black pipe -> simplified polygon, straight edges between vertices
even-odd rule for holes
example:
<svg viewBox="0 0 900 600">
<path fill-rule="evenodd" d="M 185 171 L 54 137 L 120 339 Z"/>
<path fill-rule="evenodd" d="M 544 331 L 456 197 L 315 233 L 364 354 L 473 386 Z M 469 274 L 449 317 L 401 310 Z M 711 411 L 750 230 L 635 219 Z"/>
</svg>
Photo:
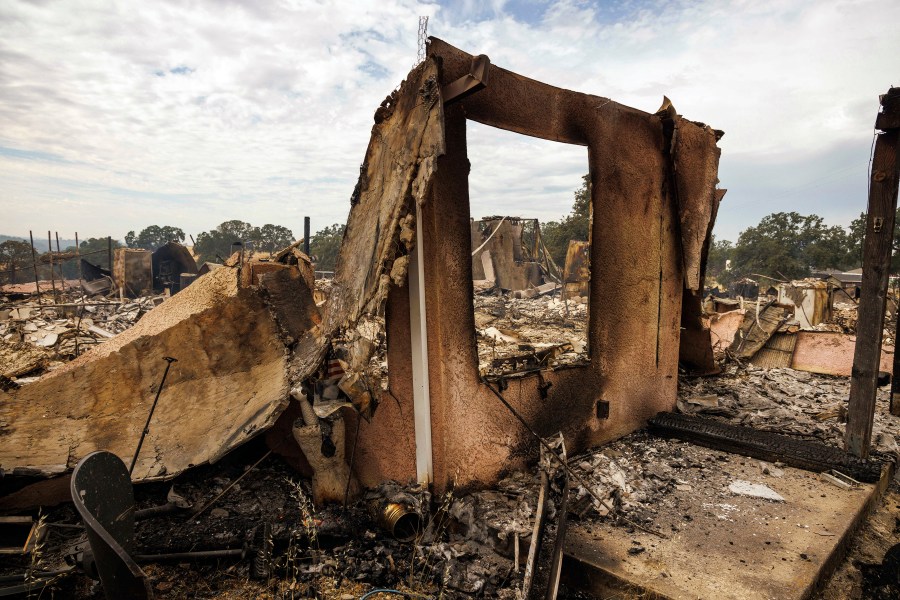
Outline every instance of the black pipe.
<svg viewBox="0 0 900 600">
<path fill-rule="evenodd" d="M 308 256 L 310 255 L 310 217 L 306 216 L 308 217 L 304 217 L 304 241 L 303 245 L 304 249 L 304 253 Z"/>
<path fill-rule="evenodd" d="M 156 407 L 170 367 L 173 362 L 177 362 L 177 359 L 170 357 L 163 357 L 167 364 L 159 386 L 144 428 L 142 432 L 129 469 L 129 475 L 132 475 L 138 456 L 146 435 L 149 431 L 149 425 Z"/>
</svg>

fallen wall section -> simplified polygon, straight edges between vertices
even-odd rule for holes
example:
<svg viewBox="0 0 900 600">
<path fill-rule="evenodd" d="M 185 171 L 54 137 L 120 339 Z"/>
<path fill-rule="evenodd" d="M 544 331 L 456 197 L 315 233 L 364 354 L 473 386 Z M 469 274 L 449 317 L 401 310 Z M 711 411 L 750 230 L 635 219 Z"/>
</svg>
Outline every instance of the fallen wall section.
<svg viewBox="0 0 900 600">
<path fill-rule="evenodd" d="M 36 382 L 0 395 L 0 467 L 11 473 L 48 476 L 64 473 L 89 452 L 105 448 L 130 463 L 166 364 L 163 356 L 175 358 L 134 471 L 134 480 L 152 480 L 172 477 L 191 466 L 213 461 L 272 424 L 287 404 L 289 388 L 284 330 L 262 288 L 238 286 L 236 269 L 224 268 L 212 272 L 145 315 L 137 325 Z M 289 281 L 295 297 L 294 310 L 308 314 L 303 326 L 315 329 L 319 319 L 313 303 L 295 290 L 304 280 L 296 276 Z"/>
</svg>

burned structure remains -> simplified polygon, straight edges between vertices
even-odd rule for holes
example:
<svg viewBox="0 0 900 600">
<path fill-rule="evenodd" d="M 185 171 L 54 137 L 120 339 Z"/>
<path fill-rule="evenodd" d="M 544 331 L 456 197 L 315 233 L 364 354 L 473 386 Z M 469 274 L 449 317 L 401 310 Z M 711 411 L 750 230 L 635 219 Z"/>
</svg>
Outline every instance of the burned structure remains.
<svg viewBox="0 0 900 600">
<path fill-rule="evenodd" d="M 492 388 L 498 389 L 541 435 L 562 431 L 571 453 L 621 436 L 643 425 L 653 414 L 674 408 L 682 326 L 703 333 L 683 307 L 699 301 L 705 253 L 721 193 L 716 192 L 719 131 L 681 117 L 667 101 L 655 115 L 624 106 L 610 99 L 559 89 L 505 70 L 432 38 L 426 59 L 376 112 L 372 136 L 356 189 L 330 298 L 318 309 L 298 266 L 235 265 L 209 273 L 157 309 L 135 330 L 27 387 L 1 392 L 0 414 L 6 437 L 0 456 L 5 469 L 20 473 L 61 474 L 91 450 L 106 449 L 123 454 L 136 443 L 154 377 L 145 362 L 161 355 L 177 356 L 168 391 L 182 398 L 157 414 L 165 425 L 149 432 L 148 445 L 155 450 L 139 461 L 135 479 L 170 478 L 189 466 L 216 459 L 221 453 L 270 426 L 285 409 L 293 419 L 313 408 L 317 417 L 347 421 L 347 431 L 359 424 L 359 436 L 344 441 L 355 458 L 352 475 L 365 487 L 387 480 L 431 482 L 438 492 L 451 484 L 491 484 L 503 473 L 537 458 L 524 426 L 499 404 Z M 472 313 L 473 282 L 484 269 L 472 263 L 472 216 L 468 206 L 466 124 L 470 120 L 536 137 L 589 148 L 593 219 L 589 256 L 590 292 L 587 329 L 589 358 L 583 365 L 531 370 L 490 382 L 479 374 Z M 198 413 L 228 427 L 219 433 L 199 435 Z M 328 363 L 339 365 L 339 377 L 326 386 L 309 384 L 325 380 Z M 386 343 L 387 370 L 382 373 L 371 357 Z M 627 308 L 613 297 L 628 289 Z M 333 384 L 331 399 L 320 395 Z M 602 282 L 616 280 L 615 291 Z"/>
<path fill-rule="evenodd" d="M 113 462 L 125 493 L 132 482 L 166 482 L 191 469 L 211 471 L 252 445 L 263 457 L 208 495 L 183 477 L 175 482 L 197 502 L 195 517 L 230 492 L 239 498 L 215 517 L 254 504 L 257 492 L 269 485 L 267 499 L 293 497 L 288 469 L 309 479 L 312 505 L 329 513 L 314 518 L 302 502 L 275 514 L 303 529 L 316 522 L 357 538 L 333 550 L 381 577 L 387 549 L 416 544 L 405 566 L 445 560 L 430 581 L 462 593 L 552 599 L 566 560 L 575 576 L 603 572 L 669 597 L 778 597 L 783 590 L 807 598 L 865 509 L 886 487 L 900 423 L 888 413 L 874 419 L 873 459 L 836 447 L 850 430 L 840 376 L 877 375 L 849 366 L 849 331 L 838 331 L 832 286 L 808 282 L 785 283 L 771 302 L 754 282 L 747 282 L 747 300 L 702 299 L 704 274 L 714 220 L 726 190 L 717 189 L 720 130 L 681 117 L 667 98 L 654 114 L 534 81 L 431 37 L 425 58 L 378 108 L 357 182 L 333 279 L 320 282 L 300 241 L 264 260 L 236 253 L 221 265 L 197 265 L 178 244 L 114 262 L 112 277 L 127 279 L 128 264 L 140 261 L 151 285 L 175 290 L 136 323 L 59 368 L 21 385 L 14 380 L 26 367 L 11 369 L 0 385 L 0 467 L 30 484 L 1 499 L 8 508 L 50 488 L 92 497 L 88 464 Z M 470 208 L 467 127 L 470 121 L 589 150 L 590 225 L 586 238 L 570 241 L 564 264 L 554 263 L 542 241 L 539 222 L 525 216 L 475 216 Z M 366 520 L 379 523 L 394 545 L 353 529 Z M 475 545 L 491 550 L 491 559 L 456 560 Z M 721 543 L 701 560 L 684 549 L 704 546 Z M 545 326 L 546 338 L 526 336 L 535 323 Z M 75 502 L 85 522 L 98 510 Z M 166 494 L 168 510 L 180 500 L 173 486 Z M 443 518 L 454 524 L 450 535 L 437 533 Z M 357 551 L 369 543 L 378 545 L 363 561 Z M 134 456 L 129 482 L 120 463 Z M 896 356 L 890 350 L 881 355 L 883 369 Z M 758 554 L 758 564 L 746 565 L 747 552 Z"/>
</svg>

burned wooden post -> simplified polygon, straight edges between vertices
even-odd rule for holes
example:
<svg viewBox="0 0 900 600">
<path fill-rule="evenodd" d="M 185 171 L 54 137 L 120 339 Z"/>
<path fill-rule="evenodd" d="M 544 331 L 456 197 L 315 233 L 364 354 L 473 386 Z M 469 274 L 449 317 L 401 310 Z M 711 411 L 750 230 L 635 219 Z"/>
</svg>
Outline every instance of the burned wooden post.
<svg viewBox="0 0 900 600">
<path fill-rule="evenodd" d="M 897 159 L 898 141 L 900 137 L 900 89 L 893 88 L 881 98 L 881 109 L 877 117 L 875 127 L 882 132 L 877 135 L 871 169 L 861 289 L 858 313 L 857 335 L 851 381 L 846 441 L 847 450 L 859 457 L 867 457 L 871 440 L 883 330 L 883 324 L 889 275 L 900 172 L 900 164 Z"/>
<path fill-rule="evenodd" d="M 58 301 L 57 294 L 55 284 L 55 277 L 53 259 L 53 247 L 51 237 L 51 233 L 48 229 L 48 251 L 50 271 L 51 285 L 54 302 Z"/>
<path fill-rule="evenodd" d="M 308 257 L 310 253 L 310 217 L 306 216 L 308 217 L 304 217 L 304 240 L 303 244 L 304 252 Z"/>
<path fill-rule="evenodd" d="M 75 259 L 77 263 L 78 274 L 79 282 L 80 286 L 83 279 L 83 275 L 80 254 L 80 247 L 79 243 L 78 232 L 75 232 Z"/>
<path fill-rule="evenodd" d="M 66 282 L 66 278 L 63 266 L 64 260 L 60 262 L 61 251 L 60 246 L 58 232 L 54 232 L 55 242 L 56 242 L 57 260 L 61 285 L 61 290 L 65 292 Z"/>
<path fill-rule="evenodd" d="M 897 378 L 900 373 L 900 355 L 895 351 L 893 362 L 891 385 L 890 412 L 896 416 L 900 416 L 900 382 Z M 896 336 L 900 336 L 900 312 L 896 316 L 896 329 L 895 340 L 900 339 Z"/>
<path fill-rule="evenodd" d="M 33 234 L 30 229 L 29 235 L 31 246 L 32 259 L 32 263 L 35 281 L 36 289 L 36 293 L 38 297 L 38 301 L 40 302 L 40 293 L 38 273 L 37 264 L 36 254 L 34 246 Z"/>
</svg>

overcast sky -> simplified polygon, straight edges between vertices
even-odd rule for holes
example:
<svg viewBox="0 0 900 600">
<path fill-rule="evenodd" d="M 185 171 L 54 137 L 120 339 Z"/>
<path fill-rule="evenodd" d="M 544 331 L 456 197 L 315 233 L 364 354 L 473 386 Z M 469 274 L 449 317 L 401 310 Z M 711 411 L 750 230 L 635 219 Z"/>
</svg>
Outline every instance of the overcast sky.
<svg viewBox="0 0 900 600">
<path fill-rule="evenodd" d="M 769 213 L 789 210 L 822 215 L 828 223 L 844 225 L 865 209 L 868 162 L 879 95 L 900 82 L 900 2 L 893 0 L 599 2 L 522 0 L 475 2 L 252 0 L 169 2 L 1 1 L 0 14 L 0 233 L 15 235 L 52 229 L 64 237 L 116 236 L 151 225 L 176 225 L 195 235 L 229 219 L 285 225 L 301 236 L 303 216 L 311 216 L 314 230 L 345 219 L 376 108 L 416 61 L 418 16 L 429 15 L 428 32 L 474 54 L 486 53 L 494 64 L 554 85 L 602 96 L 653 113 L 667 94 L 680 114 L 727 132 L 721 141 L 720 186 L 728 189 L 716 228 L 717 237 L 731 239 Z M 567 213 L 587 166 L 587 149 L 528 138 L 471 123 L 470 136 L 472 215 L 507 214 L 551 220 Z"/>
</svg>

